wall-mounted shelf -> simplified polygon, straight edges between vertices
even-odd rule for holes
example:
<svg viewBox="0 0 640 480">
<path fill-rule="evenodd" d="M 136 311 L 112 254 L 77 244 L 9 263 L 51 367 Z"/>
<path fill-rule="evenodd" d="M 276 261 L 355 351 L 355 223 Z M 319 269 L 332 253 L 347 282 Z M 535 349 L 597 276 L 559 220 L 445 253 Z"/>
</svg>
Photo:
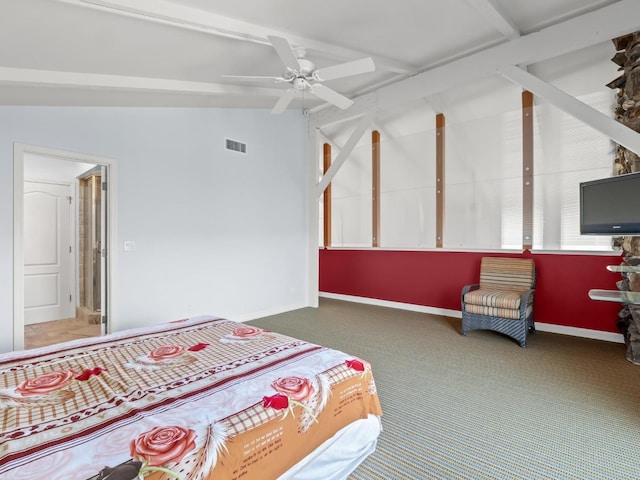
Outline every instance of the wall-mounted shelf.
<svg viewBox="0 0 640 480">
<path fill-rule="evenodd" d="M 594 300 L 607 301 L 622 303 L 636 304 L 640 304 L 640 292 L 623 291 L 615 290 L 605 290 L 593 289 L 588 292 L 590 298 Z"/>
<path fill-rule="evenodd" d="M 628 273 L 640 273 L 640 265 L 638 266 L 626 265 L 610 265 L 606 267 L 609 271 L 613 272 Z"/>
</svg>

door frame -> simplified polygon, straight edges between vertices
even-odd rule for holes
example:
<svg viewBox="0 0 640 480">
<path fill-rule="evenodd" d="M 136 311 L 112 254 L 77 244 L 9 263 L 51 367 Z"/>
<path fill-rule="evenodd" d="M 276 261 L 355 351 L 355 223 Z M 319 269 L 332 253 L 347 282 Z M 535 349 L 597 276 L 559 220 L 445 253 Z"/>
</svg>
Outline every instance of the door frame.
<svg viewBox="0 0 640 480">
<path fill-rule="evenodd" d="M 103 307 L 105 311 L 107 324 L 102 327 L 107 334 L 110 330 L 110 326 L 114 324 L 114 318 L 116 294 L 114 284 L 116 276 L 117 232 L 117 162 L 113 159 L 87 154 L 29 145 L 14 142 L 14 179 L 13 232 L 14 236 L 13 245 L 13 351 L 24 349 L 24 253 L 23 249 L 24 201 L 24 154 L 31 154 L 61 160 L 95 164 L 104 166 L 107 171 L 108 186 L 107 205 L 108 213 L 106 221 L 107 229 L 106 244 L 105 248 L 107 253 L 106 262 L 107 268 L 105 280 L 107 294 Z"/>
</svg>

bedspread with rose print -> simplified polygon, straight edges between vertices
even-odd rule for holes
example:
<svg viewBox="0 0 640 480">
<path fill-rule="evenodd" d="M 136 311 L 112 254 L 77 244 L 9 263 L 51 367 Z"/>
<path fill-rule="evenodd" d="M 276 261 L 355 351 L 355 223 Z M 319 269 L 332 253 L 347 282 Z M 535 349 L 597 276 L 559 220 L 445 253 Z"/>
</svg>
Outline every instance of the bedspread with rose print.
<svg viewBox="0 0 640 480">
<path fill-rule="evenodd" d="M 382 414 L 369 363 L 344 353 L 243 324 L 215 317 L 196 318 L 37 349 L 0 355 L 0 478 L 21 480 L 51 478 L 70 480 L 196 479 L 239 480 L 276 478 L 340 429 L 358 419 Z"/>
</svg>

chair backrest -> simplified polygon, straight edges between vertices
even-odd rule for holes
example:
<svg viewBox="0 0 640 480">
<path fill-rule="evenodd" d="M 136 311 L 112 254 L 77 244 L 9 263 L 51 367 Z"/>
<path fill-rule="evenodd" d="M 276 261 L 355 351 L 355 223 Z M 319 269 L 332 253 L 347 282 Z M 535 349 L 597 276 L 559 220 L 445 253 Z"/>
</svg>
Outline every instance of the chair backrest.
<svg viewBox="0 0 640 480">
<path fill-rule="evenodd" d="M 500 257 L 483 257 L 481 261 L 480 282 L 480 288 L 485 289 L 495 289 L 515 291 L 524 291 L 535 287 L 535 265 L 533 259 L 519 259 Z"/>
</svg>

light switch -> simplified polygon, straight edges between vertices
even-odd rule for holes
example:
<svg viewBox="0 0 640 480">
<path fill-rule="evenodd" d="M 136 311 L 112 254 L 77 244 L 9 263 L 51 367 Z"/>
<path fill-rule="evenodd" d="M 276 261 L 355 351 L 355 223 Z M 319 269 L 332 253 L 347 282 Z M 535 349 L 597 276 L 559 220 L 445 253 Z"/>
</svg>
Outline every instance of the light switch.
<svg viewBox="0 0 640 480">
<path fill-rule="evenodd" d="M 124 251 L 127 252 L 135 251 L 136 249 L 136 242 L 134 241 L 124 241 Z"/>
</svg>

